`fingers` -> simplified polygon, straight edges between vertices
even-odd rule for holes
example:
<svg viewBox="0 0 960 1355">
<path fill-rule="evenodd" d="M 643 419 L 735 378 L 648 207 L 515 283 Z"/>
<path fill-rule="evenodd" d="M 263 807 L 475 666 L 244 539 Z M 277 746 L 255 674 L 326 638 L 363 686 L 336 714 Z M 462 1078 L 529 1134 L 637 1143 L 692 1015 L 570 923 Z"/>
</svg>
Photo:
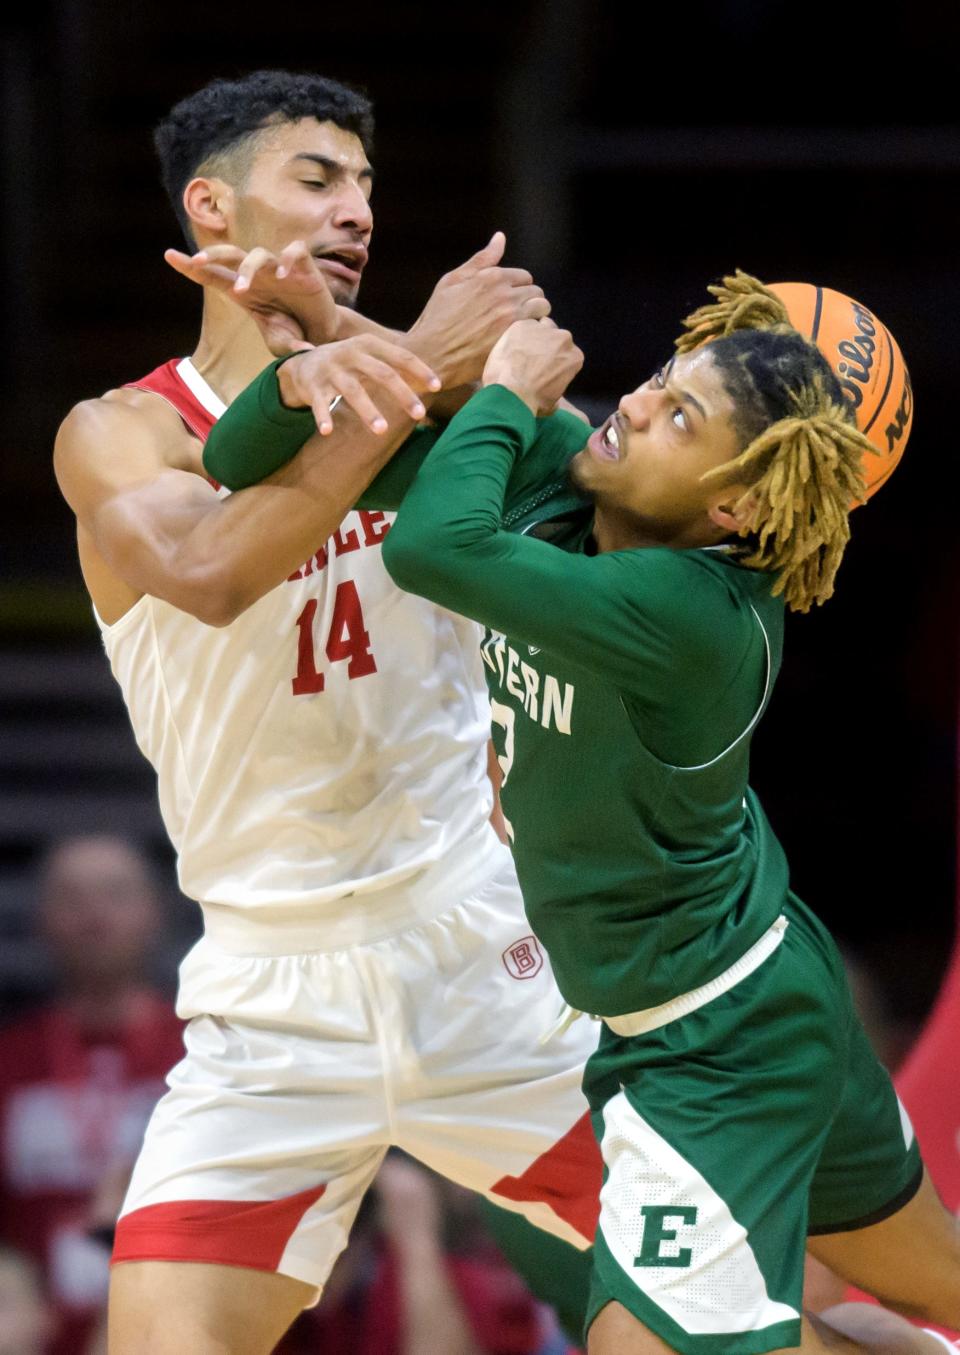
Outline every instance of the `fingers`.
<svg viewBox="0 0 960 1355">
<path fill-rule="evenodd" d="M 521 287 L 533 284 L 533 275 L 525 269 L 502 267 L 498 269 L 499 279 L 514 287 Z"/>
<path fill-rule="evenodd" d="M 293 242 L 282 250 L 277 261 L 276 275 L 279 280 L 293 274 L 314 275 L 320 276 L 320 272 L 312 255 L 303 241 L 299 240 Z"/>
<path fill-rule="evenodd" d="M 336 385 L 345 402 L 350 406 L 371 431 L 378 435 L 387 431 L 388 425 L 386 418 L 368 393 L 361 381 L 356 377 L 347 373 L 342 373 L 336 379 Z M 320 432 L 326 431 L 321 427 Z"/>
<path fill-rule="evenodd" d="M 333 397 L 326 394 L 317 392 L 311 402 L 311 408 L 320 434 L 327 437 L 333 430 L 333 425 L 330 407 Z"/>
<path fill-rule="evenodd" d="M 201 286 L 212 286 L 223 291 L 232 290 L 237 274 L 233 267 L 210 262 L 208 251 L 201 251 L 192 256 L 176 249 L 169 249 L 164 252 L 164 260 L 178 273 Z"/>
<path fill-rule="evenodd" d="M 202 257 L 207 260 L 236 270 L 242 262 L 247 252 L 238 246 L 227 244 L 206 246 L 193 257 Z"/>
<path fill-rule="evenodd" d="M 315 350 L 317 358 L 301 370 L 305 402 L 310 401 L 321 435 L 331 433 L 333 426 L 330 405 L 333 395 L 340 395 L 370 430 L 378 435 L 387 431 L 388 422 L 379 403 L 385 400 L 400 407 L 414 420 L 422 419 L 426 412 L 419 390 L 439 390 L 441 380 L 429 367 L 407 349 L 373 336 L 363 336 Z"/>
<path fill-rule="evenodd" d="M 424 362 L 408 349 L 375 336 L 368 336 L 366 343 L 367 351 L 373 356 L 397 371 L 416 387 L 432 391 L 438 391 L 442 384 L 438 375 Z"/>
<path fill-rule="evenodd" d="M 472 273 L 486 267 L 496 266 L 502 259 L 506 243 L 505 233 L 496 230 L 488 243 L 463 263 L 457 271 L 461 273 Z"/>
<path fill-rule="evenodd" d="M 418 392 L 410 386 L 396 366 L 368 354 L 360 354 L 353 362 L 350 368 L 331 374 L 331 382 L 364 423 L 375 433 L 384 433 L 389 425 L 376 401 L 385 396 L 398 405 L 414 420 L 422 419 L 427 412 Z"/>
<path fill-rule="evenodd" d="M 175 271 L 179 272 L 187 276 L 191 276 L 190 271 L 193 261 L 192 257 L 184 252 L 177 249 L 169 248 L 164 251 L 163 256 L 168 265 L 172 267 Z"/>
<path fill-rule="evenodd" d="M 234 291 L 241 292 L 248 290 L 251 286 L 256 274 L 262 270 L 267 269 L 275 273 L 279 263 L 276 255 L 261 247 L 256 247 L 244 257 L 237 270 L 237 278 L 234 284 Z"/>
<path fill-rule="evenodd" d="M 549 301 L 542 295 L 538 297 L 530 297 L 521 303 L 518 313 L 518 318 L 534 320 L 552 324 L 548 319 L 551 308 Z"/>
</svg>

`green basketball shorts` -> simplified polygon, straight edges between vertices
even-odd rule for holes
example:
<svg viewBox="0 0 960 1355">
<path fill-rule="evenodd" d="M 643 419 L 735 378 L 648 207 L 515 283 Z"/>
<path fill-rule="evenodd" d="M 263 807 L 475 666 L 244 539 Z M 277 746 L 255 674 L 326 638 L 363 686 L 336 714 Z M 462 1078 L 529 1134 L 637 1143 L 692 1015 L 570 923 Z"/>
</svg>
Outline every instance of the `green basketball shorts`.
<svg viewBox="0 0 960 1355">
<path fill-rule="evenodd" d="M 852 1230 L 878 1221 L 902 1207 L 918 1189 L 923 1168 L 909 1121 L 854 1012 L 839 953 L 824 927 L 793 895 L 784 910 L 788 923 L 781 944 L 747 977 L 707 1004 L 642 1035 L 622 1036 L 605 1027 L 598 1050 L 589 1061 L 584 1082 L 605 1164 L 588 1325 L 611 1299 L 618 1301 L 682 1355 L 754 1355 L 799 1343 L 805 1245 L 808 1234 Z"/>
</svg>

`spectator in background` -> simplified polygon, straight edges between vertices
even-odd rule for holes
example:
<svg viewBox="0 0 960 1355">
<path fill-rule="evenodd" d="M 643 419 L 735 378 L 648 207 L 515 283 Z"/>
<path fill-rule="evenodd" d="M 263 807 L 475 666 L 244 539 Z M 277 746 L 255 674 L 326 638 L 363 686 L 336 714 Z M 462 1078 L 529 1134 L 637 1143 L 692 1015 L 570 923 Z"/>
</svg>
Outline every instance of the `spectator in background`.
<svg viewBox="0 0 960 1355">
<path fill-rule="evenodd" d="M 105 835 L 69 838 L 53 846 L 40 865 L 36 924 L 60 980 L 56 998 L 0 1032 L 0 1239 L 34 1257 L 43 1269 L 60 1322 L 53 1355 L 78 1355 L 106 1298 L 109 1248 L 97 1234 L 109 1234 L 150 1111 L 163 1090 L 163 1075 L 182 1054 L 181 1028 L 170 1003 L 148 980 L 148 959 L 163 925 L 159 899 L 144 856 L 123 838 Z"/>
<path fill-rule="evenodd" d="M 14 1249 L 0 1245 L 0 1355 L 46 1355 L 55 1325 L 55 1319 L 44 1294 L 39 1271 L 34 1262 Z"/>
<path fill-rule="evenodd" d="M 317 1307 L 303 1315 L 279 1350 L 287 1355 L 329 1355 L 349 1351 L 351 1355 L 562 1355 L 571 1348 L 557 1328 L 549 1309 L 538 1303 L 496 1249 L 484 1229 L 475 1195 L 438 1176 L 404 1155 L 393 1151 L 381 1166 L 374 1187 L 375 1207 L 365 1207 Z"/>
</svg>

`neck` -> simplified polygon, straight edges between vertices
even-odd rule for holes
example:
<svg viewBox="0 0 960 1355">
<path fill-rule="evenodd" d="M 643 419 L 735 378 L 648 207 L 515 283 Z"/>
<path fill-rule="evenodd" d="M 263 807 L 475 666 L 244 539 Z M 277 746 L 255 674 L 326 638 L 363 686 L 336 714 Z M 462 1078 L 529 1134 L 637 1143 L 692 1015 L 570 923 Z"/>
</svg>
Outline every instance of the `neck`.
<svg viewBox="0 0 960 1355">
<path fill-rule="evenodd" d="M 595 512 L 593 531 L 598 553 L 620 550 L 659 547 L 677 550 L 696 549 L 719 544 L 728 536 L 710 521 L 699 520 L 671 528 L 657 524 L 649 526 L 640 519 L 597 505 Z"/>
<path fill-rule="evenodd" d="M 254 321 L 233 301 L 213 289 L 205 288 L 203 315 L 199 339 L 192 357 L 194 365 L 218 396 L 228 405 L 273 359 Z"/>
</svg>

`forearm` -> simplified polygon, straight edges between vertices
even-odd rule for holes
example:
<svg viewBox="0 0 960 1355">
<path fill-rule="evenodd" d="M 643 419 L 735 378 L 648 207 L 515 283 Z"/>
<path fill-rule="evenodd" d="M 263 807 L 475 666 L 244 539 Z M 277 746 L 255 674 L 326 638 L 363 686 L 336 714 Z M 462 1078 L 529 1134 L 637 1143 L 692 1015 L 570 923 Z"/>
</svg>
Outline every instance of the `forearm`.
<svg viewBox="0 0 960 1355">
<path fill-rule="evenodd" d="M 384 551 L 385 564 L 399 585 L 476 619 L 483 602 L 475 597 L 471 582 L 496 558 L 506 489 L 512 468 L 536 435 L 536 419 L 513 398 L 483 390 L 468 410 L 453 420 L 420 471 Z M 497 580 L 487 580 L 495 592 Z"/>
<path fill-rule="evenodd" d="M 226 551 L 226 569 L 234 581 L 241 610 L 285 579 L 328 540 L 410 432 L 413 424 L 398 408 L 387 413 L 389 427 L 386 435 L 374 436 L 351 411 L 337 411 L 335 431 L 325 438 L 313 433 L 296 458 L 266 479 L 218 502 L 217 520 L 201 525 L 196 547 L 201 553 Z M 204 540 L 203 525 L 209 525 L 210 540 Z"/>
<path fill-rule="evenodd" d="M 672 602 L 665 610 L 658 581 L 670 552 L 622 551 L 591 556 L 502 528 L 504 508 L 517 506 L 516 485 L 524 485 L 520 502 L 541 503 L 563 485 L 564 449 L 576 445 L 576 425 L 563 414 L 539 423 L 519 399 L 501 388 L 489 386 L 451 423 L 425 461 L 383 546 L 384 563 L 398 586 L 470 618 L 494 631 L 538 648 L 564 655 L 570 663 L 628 689 L 651 689 L 664 665 L 659 661 L 670 649 L 664 637 L 672 627 Z M 552 451 L 546 440 L 560 432 L 560 445 Z"/>
<path fill-rule="evenodd" d="M 384 455 L 364 463 L 360 476 L 335 482 L 332 472 L 326 483 L 337 492 L 337 526 L 347 511 L 356 506 L 379 510 L 396 508 L 438 434 L 434 429 L 422 428 L 410 431 L 410 421 L 392 420 L 388 435 L 371 443 L 369 434 L 348 409 L 340 406 L 334 423 L 338 433 L 317 440 L 315 420 L 309 410 L 285 408 L 279 396 L 277 374 L 283 367 L 266 368 L 236 399 L 213 428 L 204 450 L 204 466 L 213 479 L 234 491 L 261 484 L 294 463 L 300 451 L 312 446 L 311 458 L 321 458 L 335 436 L 337 447 L 342 447 L 341 430 L 355 428 L 375 453 L 379 446 Z M 360 437 L 350 442 L 349 455 L 363 451 Z M 343 498 L 359 484 L 359 491 L 350 499 Z M 334 459 L 339 461 L 344 453 L 337 452 Z"/>
<path fill-rule="evenodd" d="M 372 334 L 394 343 L 405 344 L 406 336 L 405 332 L 383 326 L 353 309 L 339 304 L 336 308 L 337 314 L 337 340 L 364 334 Z"/>
<path fill-rule="evenodd" d="M 189 493 L 183 493 L 183 472 L 167 472 L 139 491 L 125 493 L 103 503 L 92 526 L 95 540 L 110 565 L 134 587 L 159 597 L 213 625 L 226 624 L 295 571 L 336 531 L 344 517 L 411 428 L 411 421 L 396 407 L 388 412 L 388 434 L 375 436 L 351 412 L 337 413 L 334 433 L 324 438 L 315 433 L 291 462 L 259 483 L 220 499 L 195 476 Z"/>
<path fill-rule="evenodd" d="M 338 339 L 352 337 L 359 334 L 373 334 L 408 348 L 429 363 L 442 367 L 444 355 L 439 345 L 417 335 L 416 331 L 408 332 L 389 329 L 346 307 L 338 306 Z M 425 396 L 425 403 L 431 417 L 445 423 L 458 412 L 478 389 L 478 384 L 474 382 L 445 388 L 433 396 Z"/>
</svg>

